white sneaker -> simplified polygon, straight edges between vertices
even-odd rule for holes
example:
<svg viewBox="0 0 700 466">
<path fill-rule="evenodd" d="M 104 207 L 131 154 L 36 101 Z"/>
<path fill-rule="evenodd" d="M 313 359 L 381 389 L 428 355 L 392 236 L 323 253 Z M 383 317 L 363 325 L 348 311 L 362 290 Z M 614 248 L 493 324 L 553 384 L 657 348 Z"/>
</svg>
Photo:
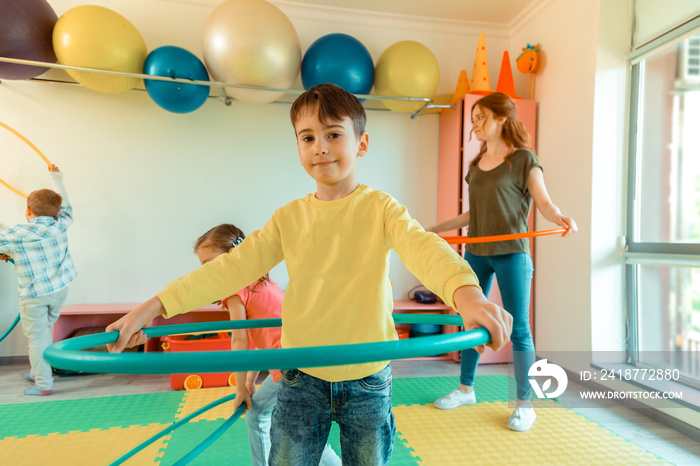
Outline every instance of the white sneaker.
<svg viewBox="0 0 700 466">
<path fill-rule="evenodd" d="M 337 455 L 333 449 L 330 444 L 326 444 L 320 461 L 319 466 L 342 466 L 342 462 L 341 458 Z"/>
<path fill-rule="evenodd" d="M 447 395 L 438 399 L 434 402 L 434 406 L 439 409 L 448 410 L 456 408 L 460 406 L 468 405 L 472 405 L 476 403 L 476 399 L 474 389 L 466 393 L 459 390 L 454 390 Z"/>
<path fill-rule="evenodd" d="M 511 430 L 522 432 L 530 430 L 536 419 L 536 414 L 534 408 L 528 407 L 517 406 L 515 410 L 510 417 L 508 423 L 508 428 Z"/>
</svg>

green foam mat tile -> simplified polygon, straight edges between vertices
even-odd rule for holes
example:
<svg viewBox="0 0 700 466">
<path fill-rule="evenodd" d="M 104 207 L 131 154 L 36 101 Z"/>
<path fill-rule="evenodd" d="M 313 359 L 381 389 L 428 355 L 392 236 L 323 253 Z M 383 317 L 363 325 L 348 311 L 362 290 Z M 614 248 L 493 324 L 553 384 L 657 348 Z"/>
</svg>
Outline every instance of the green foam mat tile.
<svg viewBox="0 0 700 466">
<path fill-rule="evenodd" d="M 5 405 L 0 405 L 0 438 L 11 437 L 24 437 L 30 435 L 45 435 L 53 433 L 66 433 L 74 431 L 88 431 L 92 429 L 108 429 L 112 427 L 128 427 L 134 425 L 146 425 L 155 423 L 168 424 L 172 422 L 184 392 L 165 392 L 146 394 L 118 396 L 75 400 L 49 401 L 38 403 L 28 403 Z"/>
<path fill-rule="evenodd" d="M 251 464 L 251 457 L 246 425 L 244 419 L 239 419 L 210 446 L 195 458 L 189 465 L 217 465 L 221 464 L 238 465 Z M 176 463 L 224 423 L 224 419 L 213 421 L 203 420 L 196 422 L 190 422 L 172 432 L 170 438 L 167 442 L 160 459 L 160 466 L 168 466 Z"/>
<path fill-rule="evenodd" d="M 427 377 L 423 378 L 396 378 L 392 380 L 392 406 L 402 406 L 432 404 L 439 398 L 448 394 L 453 390 L 458 388 L 460 384 L 459 377 Z M 499 401 L 508 402 L 509 385 L 515 385 L 509 382 L 509 377 L 505 375 L 476 376 L 474 388 L 476 392 L 477 402 L 492 402 Z"/>
<path fill-rule="evenodd" d="M 391 466 L 414 466 L 422 464 L 420 456 L 418 455 L 408 443 L 403 435 L 397 427 L 397 431 L 395 439 L 394 448 L 389 464 Z"/>
</svg>

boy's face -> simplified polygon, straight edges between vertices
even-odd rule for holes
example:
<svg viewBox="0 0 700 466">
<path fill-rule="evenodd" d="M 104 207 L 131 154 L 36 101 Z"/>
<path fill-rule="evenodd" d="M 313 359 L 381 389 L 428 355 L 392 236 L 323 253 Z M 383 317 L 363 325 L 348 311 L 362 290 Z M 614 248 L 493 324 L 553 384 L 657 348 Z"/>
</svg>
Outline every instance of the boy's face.
<svg viewBox="0 0 700 466">
<path fill-rule="evenodd" d="M 368 149 L 368 134 L 364 131 L 358 138 L 355 134 L 352 121 L 347 116 L 340 121 L 324 124 L 319 120 L 316 109 L 309 108 L 300 115 L 295 125 L 297 143 L 301 164 L 307 172 L 317 183 L 317 197 L 323 200 L 340 198 L 350 194 L 357 186 L 356 175 L 358 158 L 364 156 Z"/>
</svg>

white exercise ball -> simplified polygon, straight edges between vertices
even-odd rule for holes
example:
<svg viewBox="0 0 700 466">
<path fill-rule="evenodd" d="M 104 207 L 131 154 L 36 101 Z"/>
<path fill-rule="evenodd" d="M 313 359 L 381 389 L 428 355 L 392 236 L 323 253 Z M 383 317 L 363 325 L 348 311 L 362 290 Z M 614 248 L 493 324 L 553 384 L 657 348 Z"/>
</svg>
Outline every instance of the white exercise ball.
<svg viewBox="0 0 700 466">
<path fill-rule="evenodd" d="M 292 23 L 280 9 L 265 0 L 228 0 L 214 9 L 204 26 L 203 37 L 203 57 L 209 72 L 215 81 L 252 86 L 287 89 L 291 89 L 295 82 L 300 71 L 302 55 L 299 37 Z M 226 93 L 238 100 L 254 103 L 266 103 L 276 100 L 285 93 L 230 87 L 226 87 Z"/>
</svg>

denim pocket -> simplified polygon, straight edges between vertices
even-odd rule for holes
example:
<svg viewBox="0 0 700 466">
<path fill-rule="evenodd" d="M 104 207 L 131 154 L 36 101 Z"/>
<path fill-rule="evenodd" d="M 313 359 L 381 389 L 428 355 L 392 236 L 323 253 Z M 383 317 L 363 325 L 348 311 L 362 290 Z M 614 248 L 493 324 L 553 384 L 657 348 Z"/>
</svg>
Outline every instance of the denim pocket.
<svg viewBox="0 0 700 466">
<path fill-rule="evenodd" d="M 391 375 L 391 367 L 387 366 L 385 369 L 369 376 L 359 380 L 360 384 L 364 389 L 374 391 L 380 391 L 385 389 L 391 385 L 392 378 Z"/>
<path fill-rule="evenodd" d="M 301 378 L 302 372 L 297 369 L 293 369 L 289 370 L 282 370 L 281 373 L 282 375 L 281 380 L 285 385 L 289 386 L 293 386 L 297 384 Z"/>
</svg>

